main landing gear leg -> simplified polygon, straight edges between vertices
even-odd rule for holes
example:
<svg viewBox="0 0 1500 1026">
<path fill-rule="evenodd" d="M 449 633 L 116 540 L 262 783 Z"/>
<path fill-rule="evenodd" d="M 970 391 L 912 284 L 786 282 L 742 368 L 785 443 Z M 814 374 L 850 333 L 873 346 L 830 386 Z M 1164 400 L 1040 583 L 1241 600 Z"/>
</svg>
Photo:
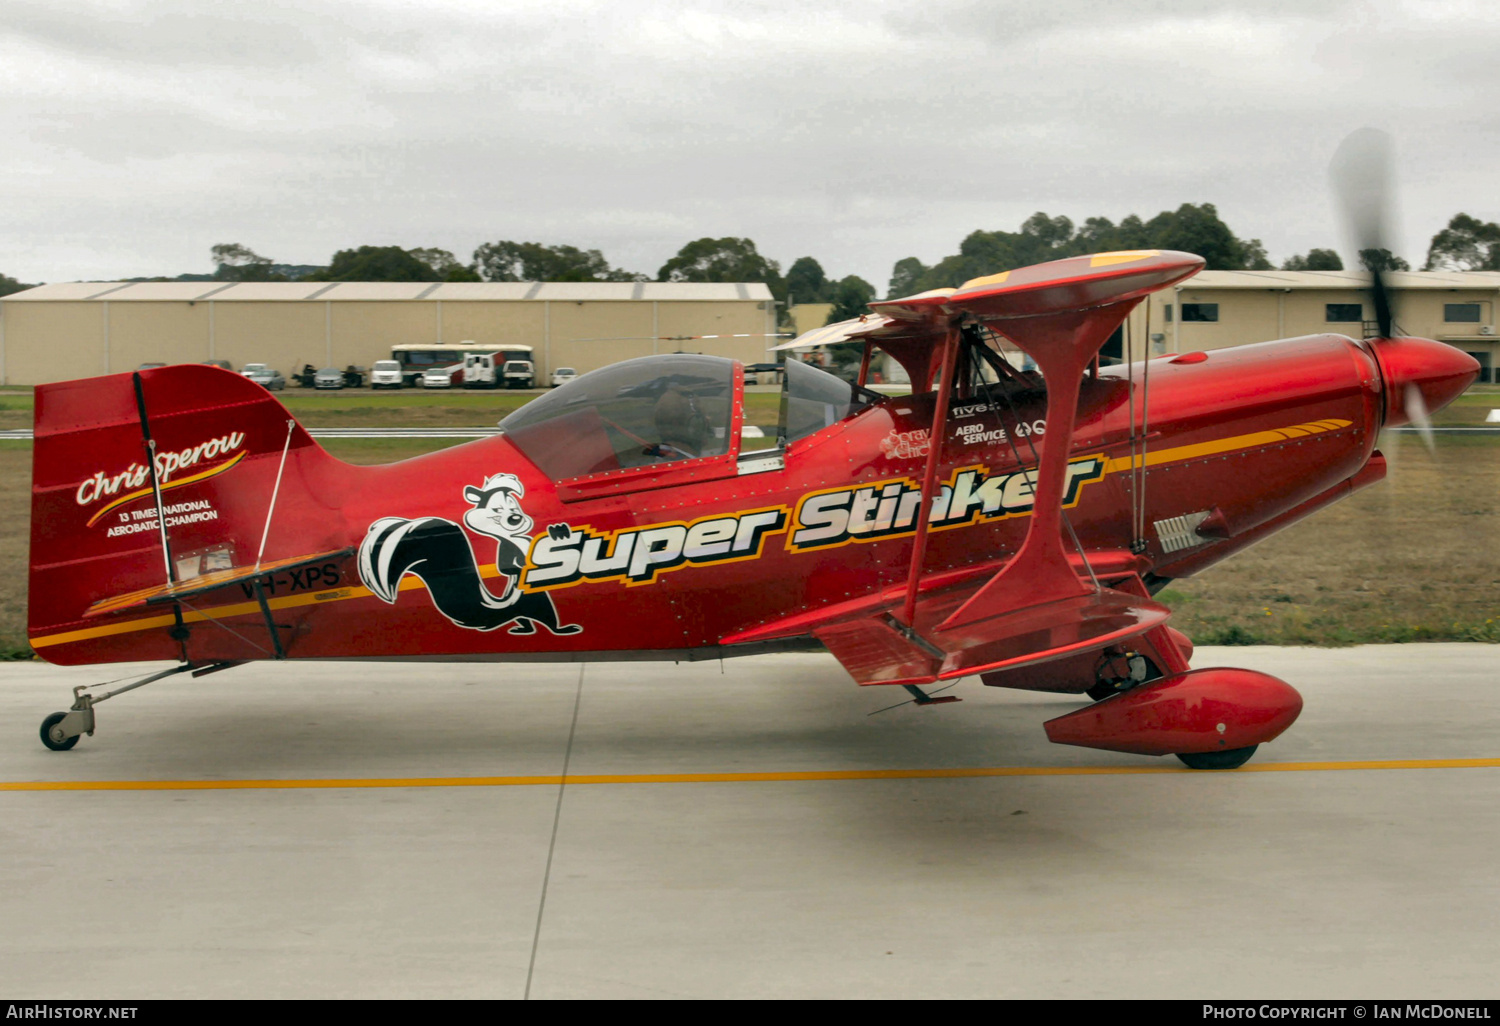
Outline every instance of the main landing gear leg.
<svg viewBox="0 0 1500 1026">
<path fill-rule="evenodd" d="M 96 725 L 94 707 L 100 702 L 170 676 L 190 671 L 196 677 L 234 666 L 240 662 L 221 662 L 198 667 L 184 663 L 99 695 L 88 694 L 88 685 L 74 687 L 74 703 L 69 711 L 52 713 L 42 721 L 40 728 L 40 740 L 48 748 L 55 751 L 66 751 L 72 749 L 82 734 L 94 735 Z"/>
</svg>

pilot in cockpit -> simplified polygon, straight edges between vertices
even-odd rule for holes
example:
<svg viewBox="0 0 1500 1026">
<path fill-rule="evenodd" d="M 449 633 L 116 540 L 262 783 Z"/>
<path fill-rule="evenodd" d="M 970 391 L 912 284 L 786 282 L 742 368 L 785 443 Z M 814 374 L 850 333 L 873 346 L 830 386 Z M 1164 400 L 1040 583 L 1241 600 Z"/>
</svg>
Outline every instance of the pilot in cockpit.
<svg viewBox="0 0 1500 1026">
<path fill-rule="evenodd" d="M 677 387 L 670 387 L 660 396 L 655 405 L 653 417 L 659 441 L 642 449 L 643 454 L 669 460 L 698 457 L 702 455 L 705 443 L 711 434 L 707 420 L 698 407 L 695 397 Z"/>
</svg>

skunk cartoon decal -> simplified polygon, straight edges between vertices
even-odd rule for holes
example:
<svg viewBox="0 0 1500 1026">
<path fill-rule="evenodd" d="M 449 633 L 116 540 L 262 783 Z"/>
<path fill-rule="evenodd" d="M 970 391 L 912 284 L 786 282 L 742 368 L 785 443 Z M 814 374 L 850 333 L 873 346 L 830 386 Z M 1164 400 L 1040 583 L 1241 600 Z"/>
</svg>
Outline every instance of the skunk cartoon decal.
<svg viewBox="0 0 1500 1026">
<path fill-rule="evenodd" d="M 371 524 L 359 548 L 358 571 L 364 586 L 389 605 L 396 603 L 401 579 L 408 573 L 423 580 L 436 608 L 457 626 L 486 632 L 509 624 L 511 635 L 530 635 L 541 625 L 557 636 L 581 633 L 581 625 L 561 625 L 550 593 L 523 591 L 519 582 L 525 565 L 533 521 L 519 505 L 525 488 L 515 475 L 503 473 L 488 477 L 481 486 L 465 486 L 464 497 L 473 507 L 463 516 L 463 525 L 476 533 L 496 539 L 497 549 L 494 567 L 505 583 L 499 596 L 493 594 L 485 583 L 469 538 L 460 524 L 438 517 L 382 518 Z"/>
</svg>

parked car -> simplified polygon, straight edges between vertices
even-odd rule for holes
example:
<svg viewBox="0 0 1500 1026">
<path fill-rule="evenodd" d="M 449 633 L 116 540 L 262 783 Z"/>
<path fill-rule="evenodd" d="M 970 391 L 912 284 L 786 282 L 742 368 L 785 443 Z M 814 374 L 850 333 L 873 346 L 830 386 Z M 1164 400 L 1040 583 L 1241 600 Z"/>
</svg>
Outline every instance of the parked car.
<svg viewBox="0 0 1500 1026">
<path fill-rule="evenodd" d="M 461 383 L 464 365 L 461 363 L 450 366 L 430 369 L 424 372 L 420 380 L 423 388 L 449 388 Z"/>
<path fill-rule="evenodd" d="M 374 363 L 370 378 L 370 385 L 372 389 L 392 388 L 401 389 L 404 383 L 401 365 L 397 360 L 379 360 Z"/>
<path fill-rule="evenodd" d="M 341 389 L 345 387 L 345 379 L 344 372 L 337 368 L 327 367 L 318 370 L 314 377 L 314 388 L 319 389 Z"/>
<path fill-rule="evenodd" d="M 277 371 L 262 363 L 248 363 L 242 371 L 242 375 L 259 385 L 273 391 L 283 389 L 286 384 L 285 378 Z"/>
<path fill-rule="evenodd" d="M 510 360 L 503 363 L 502 376 L 505 388 L 532 388 L 535 384 L 535 369 L 531 361 L 523 360 Z"/>
<path fill-rule="evenodd" d="M 557 387 L 575 379 L 578 375 L 576 369 L 569 367 L 560 367 L 553 372 L 551 380 L 552 387 Z"/>
<path fill-rule="evenodd" d="M 203 361 L 204 365 L 214 366 L 229 371 L 233 371 L 233 367 L 230 361 L 218 359 L 211 359 Z"/>
<path fill-rule="evenodd" d="M 745 365 L 745 384 L 777 383 L 783 370 L 783 365 L 775 362 L 768 362 Z"/>
</svg>

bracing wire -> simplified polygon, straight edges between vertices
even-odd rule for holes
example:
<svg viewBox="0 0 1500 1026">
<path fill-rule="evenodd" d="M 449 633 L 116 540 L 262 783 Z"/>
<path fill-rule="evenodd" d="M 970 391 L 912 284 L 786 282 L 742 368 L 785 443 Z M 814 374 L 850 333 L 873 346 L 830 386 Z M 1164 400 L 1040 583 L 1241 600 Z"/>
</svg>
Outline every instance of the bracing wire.
<svg viewBox="0 0 1500 1026">
<path fill-rule="evenodd" d="M 268 649 L 237 631 L 223 622 L 185 600 L 179 599 L 181 605 L 198 614 L 202 619 L 223 630 L 268 656 L 272 654 Z"/>
<path fill-rule="evenodd" d="M 867 714 L 867 717 L 879 714 L 909 704 L 917 704 L 917 699 L 911 698 L 898 703 L 875 710 Z M 951 683 L 943 687 L 927 693 L 929 699 L 957 685 L 960 681 L 956 680 Z"/>
<path fill-rule="evenodd" d="M 279 489 L 296 421 L 288 419 L 287 424 L 287 433 L 276 476 L 272 494 L 268 507 L 266 519 L 255 565 L 256 571 L 260 569 L 274 511 L 279 493 Z"/>
<path fill-rule="evenodd" d="M 1150 329 L 1150 305 L 1148 299 L 1145 305 L 1145 350 L 1143 368 L 1142 420 L 1140 450 L 1140 463 L 1139 509 L 1140 529 L 1136 544 L 1143 553 L 1146 547 L 1145 538 L 1146 511 L 1147 457 L 1149 426 L 1149 371 L 1151 354 Z"/>
<path fill-rule="evenodd" d="M 1127 435 L 1129 446 L 1130 465 L 1131 521 L 1131 544 L 1132 550 L 1140 540 L 1141 530 L 1138 521 L 1137 497 L 1138 491 L 1136 476 L 1137 472 L 1136 392 L 1134 380 L 1134 335 L 1132 322 L 1128 316 L 1124 323 L 1124 333 L 1126 373 L 1129 418 Z"/>
</svg>

